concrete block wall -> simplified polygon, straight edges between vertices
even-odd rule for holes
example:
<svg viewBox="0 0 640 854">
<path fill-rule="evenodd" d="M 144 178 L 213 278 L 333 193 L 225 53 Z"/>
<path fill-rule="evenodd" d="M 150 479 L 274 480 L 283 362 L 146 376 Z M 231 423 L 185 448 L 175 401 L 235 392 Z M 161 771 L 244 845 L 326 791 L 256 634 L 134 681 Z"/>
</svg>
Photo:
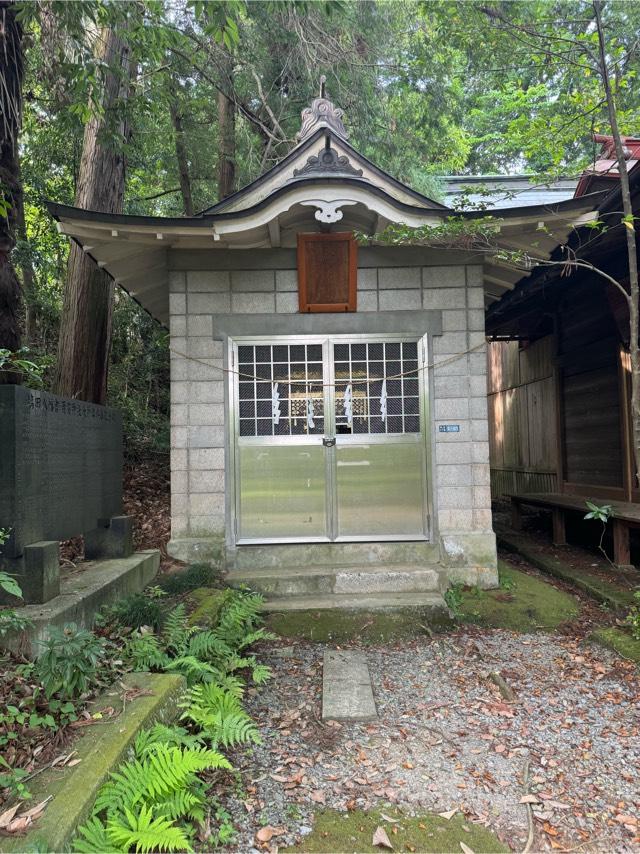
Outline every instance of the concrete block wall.
<svg viewBox="0 0 640 854">
<path fill-rule="evenodd" d="M 495 580 L 495 538 L 491 530 L 491 519 L 482 266 L 459 264 L 427 264 L 413 251 L 406 266 L 385 262 L 384 250 L 378 250 L 370 258 L 362 251 L 358 279 L 358 313 L 424 309 L 442 311 L 442 335 L 432 338 L 430 389 L 432 428 L 432 508 L 436 531 L 443 545 L 445 559 L 460 579 L 488 586 Z M 213 318 L 222 314 L 295 314 L 298 309 L 296 254 L 290 251 L 288 263 L 255 269 L 256 258 L 251 258 L 252 269 L 241 269 L 243 259 L 237 253 L 226 269 L 182 269 L 170 273 L 171 397 L 172 542 L 174 554 L 185 556 L 179 541 L 190 543 L 189 557 L 194 557 L 209 539 L 223 539 L 225 526 L 225 380 L 222 341 L 213 340 Z M 469 568 L 493 567 L 484 580 L 468 574 Z M 460 432 L 440 432 L 439 427 L 446 424 L 458 424 Z"/>
</svg>

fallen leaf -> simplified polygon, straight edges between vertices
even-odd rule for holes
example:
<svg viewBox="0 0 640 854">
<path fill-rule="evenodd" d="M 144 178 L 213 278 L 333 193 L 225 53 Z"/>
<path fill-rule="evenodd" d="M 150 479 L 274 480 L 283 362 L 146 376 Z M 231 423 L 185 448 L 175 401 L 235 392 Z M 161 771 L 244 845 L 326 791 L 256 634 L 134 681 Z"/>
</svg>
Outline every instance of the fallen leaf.
<svg viewBox="0 0 640 854">
<path fill-rule="evenodd" d="M 66 763 L 66 767 L 71 767 L 75 766 L 81 762 L 82 760 L 78 758 L 76 758 Z"/>
<path fill-rule="evenodd" d="M 17 817 L 19 818 L 14 818 L 6 828 L 7 832 L 11 834 L 20 833 L 26 829 L 30 823 L 28 818 L 27 819 L 22 816 Z"/>
<path fill-rule="evenodd" d="M 49 796 L 44 800 L 21 815 L 20 818 L 24 818 L 28 819 L 32 821 L 36 820 L 44 810 L 46 806 L 53 796 Z"/>
<path fill-rule="evenodd" d="M 278 835 L 277 829 L 269 825 L 261 828 L 256 834 L 256 839 L 260 842 L 267 843 L 271 840 L 273 836 Z"/>
<path fill-rule="evenodd" d="M 449 811 L 439 813 L 438 815 L 448 821 L 458 812 L 457 808 L 455 808 Z"/>
<path fill-rule="evenodd" d="M 531 794 L 528 794 L 521 797 L 519 803 L 522 804 L 536 804 L 540 803 L 540 799 L 535 795 Z"/>
<path fill-rule="evenodd" d="M 460 841 L 460 847 L 464 854 L 474 854 L 474 851 L 462 841 Z"/>
<path fill-rule="evenodd" d="M 399 823 L 400 820 L 395 819 L 386 815 L 387 814 L 381 813 L 380 814 L 381 819 L 387 822 L 395 824 Z"/>
<path fill-rule="evenodd" d="M 393 847 L 384 828 L 379 826 L 373 834 L 372 845 L 377 846 L 384 847 L 390 850 L 393 850 Z"/>
<path fill-rule="evenodd" d="M 0 815 L 0 829 L 8 826 L 8 825 L 14 817 L 20 806 L 22 802 L 18 802 L 18 803 L 1 814 Z"/>
<path fill-rule="evenodd" d="M 634 816 L 620 813 L 615 816 L 615 821 L 627 825 L 634 825 L 638 824 L 638 819 Z"/>
</svg>

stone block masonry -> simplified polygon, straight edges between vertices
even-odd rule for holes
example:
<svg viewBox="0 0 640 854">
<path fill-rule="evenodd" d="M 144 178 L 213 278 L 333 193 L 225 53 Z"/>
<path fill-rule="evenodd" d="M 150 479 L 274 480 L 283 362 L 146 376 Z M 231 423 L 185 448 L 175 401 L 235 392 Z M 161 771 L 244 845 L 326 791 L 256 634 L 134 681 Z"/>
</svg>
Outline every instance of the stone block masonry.
<svg viewBox="0 0 640 854">
<path fill-rule="evenodd" d="M 360 249 L 358 276 L 358 314 L 364 318 L 392 312 L 430 311 L 441 315 L 442 334 L 430 337 L 429 397 L 430 401 L 431 510 L 434 539 L 440 539 L 450 565 L 455 564 L 459 576 L 467 566 L 470 582 L 490 586 L 496 579 L 495 538 L 491 530 L 490 499 L 487 483 L 489 459 L 486 402 L 486 358 L 483 325 L 483 287 L 482 266 L 467 263 L 462 253 L 380 247 Z M 260 335 L 296 334 L 297 294 L 296 254 L 294 250 L 260 250 L 252 254 L 220 251 L 172 254 L 171 297 L 172 456 L 172 554 L 184 558 L 206 553 L 211 542 L 231 541 L 230 527 L 233 517 L 230 498 L 228 430 L 225 426 L 226 406 L 225 341 L 215 340 L 213 330 L 222 326 L 224 317 L 260 318 Z"/>
</svg>

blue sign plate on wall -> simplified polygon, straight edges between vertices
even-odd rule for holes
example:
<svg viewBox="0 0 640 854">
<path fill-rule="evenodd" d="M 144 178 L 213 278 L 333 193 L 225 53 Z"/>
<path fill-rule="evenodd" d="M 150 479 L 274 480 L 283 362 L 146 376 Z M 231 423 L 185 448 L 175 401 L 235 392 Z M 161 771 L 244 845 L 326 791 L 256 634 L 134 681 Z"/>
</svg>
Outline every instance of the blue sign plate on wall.
<svg viewBox="0 0 640 854">
<path fill-rule="evenodd" d="M 439 426 L 439 432 L 448 433 L 460 433 L 460 424 L 443 424 Z"/>
</svg>

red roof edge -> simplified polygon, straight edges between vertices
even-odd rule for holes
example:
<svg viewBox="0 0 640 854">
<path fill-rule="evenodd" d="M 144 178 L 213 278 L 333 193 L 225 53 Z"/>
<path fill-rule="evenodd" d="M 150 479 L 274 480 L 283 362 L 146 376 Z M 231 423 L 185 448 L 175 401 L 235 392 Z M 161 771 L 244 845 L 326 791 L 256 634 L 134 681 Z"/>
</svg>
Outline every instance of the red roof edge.
<svg viewBox="0 0 640 854">
<path fill-rule="evenodd" d="M 593 134 L 594 142 L 602 144 L 599 157 L 592 166 L 585 170 L 579 180 L 574 195 L 575 199 L 592 191 L 594 182 L 607 181 L 617 181 L 620 177 L 613 136 L 604 134 Z M 640 160 L 640 138 L 632 136 L 622 136 L 621 138 L 624 149 L 627 171 L 631 171 Z"/>
</svg>

